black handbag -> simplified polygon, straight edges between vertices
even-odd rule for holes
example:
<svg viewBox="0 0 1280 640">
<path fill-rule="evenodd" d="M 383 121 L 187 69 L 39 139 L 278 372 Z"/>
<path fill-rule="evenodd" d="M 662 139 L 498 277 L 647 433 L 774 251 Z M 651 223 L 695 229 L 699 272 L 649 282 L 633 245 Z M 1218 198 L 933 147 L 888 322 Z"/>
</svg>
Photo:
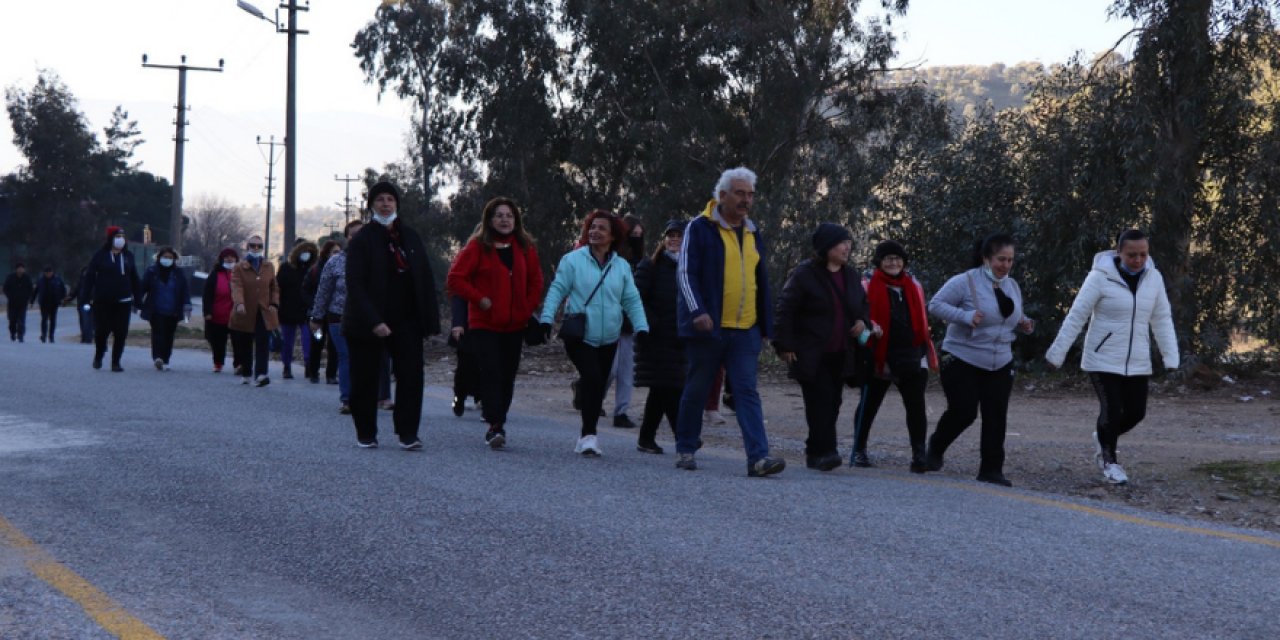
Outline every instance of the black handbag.
<svg viewBox="0 0 1280 640">
<path fill-rule="evenodd" d="M 563 341 L 580 341 L 585 339 L 587 324 L 587 317 L 585 309 L 599 289 L 612 266 L 612 261 L 604 270 L 597 284 L 583 305 L 584 311 L 564 314 L 558 336 Z"/>
</svg>

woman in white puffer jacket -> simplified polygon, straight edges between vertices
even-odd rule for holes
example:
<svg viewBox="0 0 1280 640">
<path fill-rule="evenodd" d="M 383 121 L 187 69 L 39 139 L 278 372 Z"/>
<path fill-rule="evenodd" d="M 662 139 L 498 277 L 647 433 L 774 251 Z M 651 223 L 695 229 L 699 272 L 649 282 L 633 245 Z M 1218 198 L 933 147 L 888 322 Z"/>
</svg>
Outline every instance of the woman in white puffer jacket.
<svg viewBox="0 0 1280 640">
<path fill-rule="evenodd" d="M 1089 325 L 1083 347 L 1082 369 L 1088 373 L 1101 405 L 1094 436 L 1097 447 L 1095 459 L 1106 480 L 1114 484 L 1125 484 L 1129 478 L 1115 457 L 1118 438 L 1136 426 L 1145 416 L 1149 376 L 1153 373 L 1150 338 L 1153 333 L 1166 369 L 1176 369 L 1179 365 L 1179 356 L 1169 303 L 1162 276 L 1150 259 L 1148 241 L 1144 233 L 1133 228 L 1120 234 L 1116 249 L 1097 253 L 1090 271 L 1045 358 L 1055 368 L 1062 365 L 1067 353 L 1087 320 Z"/>
</svg>

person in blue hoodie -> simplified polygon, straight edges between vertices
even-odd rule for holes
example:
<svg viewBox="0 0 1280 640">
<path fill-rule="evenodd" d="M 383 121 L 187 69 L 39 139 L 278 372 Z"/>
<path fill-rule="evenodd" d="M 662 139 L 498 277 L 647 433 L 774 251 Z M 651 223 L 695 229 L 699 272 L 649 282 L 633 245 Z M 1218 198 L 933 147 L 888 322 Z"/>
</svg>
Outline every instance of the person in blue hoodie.
<svg viewBox="0 0 1280 640">
<path fill-rule="evenodd" d="M 86 270 L 81 286 L 81 294 L 92 302 L 83 306 L 83 310 L 93 312 L 95 349 L 92 368 L 101 369 L 106 351 L 108 337 L 112 337 L 111 368 L 112 372 L 123 372 L 120 362 L 124 348 L 131 314 L 139 294 L 139 279 L 133 255 L 127 248 L 127 242 L 123 228 L 111 225 L 106 232 L 106 243 L 93 256 Z"/>
<path fill-rule="evenodd" d="M 153 265 L 149 266 L 143 277 L 141 289 L 141 317 L 151 324 L 151 352 L 155 369 L 168 372 L 177 324 L 184 318 L 189 318 L 192 308 L 189 292 L 189 285 L 185 272 L 176 263 L 178 255 L 174 249 L 166 246 L 160 249 Z"/>
<path fill-rule="evenodd" d="M 540 320 L 546 334 L 550 333 L 551 324 L 563 302 L 567 321 L 577 314 L 585 314 L 582 335 L 577 337 L 565 331 L 566 324 L 562 323 L 561 334 L 567 354 L 579 373 L 579 404 L 581 416 L 581 431 L 574 452 L 587 457 L 599 457 L 602 451 L 597 438 L 597 428 L 609 373 L 617 350 L 625 314 L 637 335 L 646 334 L 649 329 L 642 302 L 634 281 L 630 263 L 617 252 L 629 236 L 621 219 L 608 211 L 594 210 L 585 218 L 580 247 L 562 256 L 544 302 Z"/>
</svg>

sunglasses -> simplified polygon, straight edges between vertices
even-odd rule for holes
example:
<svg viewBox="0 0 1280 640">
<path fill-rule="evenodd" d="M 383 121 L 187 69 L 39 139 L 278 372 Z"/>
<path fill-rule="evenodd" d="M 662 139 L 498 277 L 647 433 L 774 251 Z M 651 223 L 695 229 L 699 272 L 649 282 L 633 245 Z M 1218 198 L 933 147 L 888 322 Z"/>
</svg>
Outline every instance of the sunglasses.
<svg viewBox="0 0 1280 640">
<path fill-rule="evenodd" d="M 259 249 L 263 248 L 264 245 L 260 243 L 248 243 L 247 246 L 250 249 Z"/>
</svg>

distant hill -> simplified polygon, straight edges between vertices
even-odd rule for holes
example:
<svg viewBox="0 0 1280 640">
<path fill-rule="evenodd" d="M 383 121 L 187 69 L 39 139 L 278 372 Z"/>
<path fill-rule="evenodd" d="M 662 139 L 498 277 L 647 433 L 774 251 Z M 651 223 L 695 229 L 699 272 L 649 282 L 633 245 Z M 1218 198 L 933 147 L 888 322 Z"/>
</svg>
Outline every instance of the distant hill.
<svg viewBox="0 0 1280 640">
<path fill-rule="evenodd" d="M 948 102 L 955 117 L 966 118 L 975 115 L 982 105 L 989 103 L 994 111 L 999 111 L 1012 107 L 1020 107 L 1024 104 L 1029 90 L 1033 83 L 1047 72 L 1046 66 L 1037 62 L 1024 62 L 1011 66 L 997 63 L 989 66 L 940 66 L 906 70 L 891 71 L 885 80 L 886 84 L 894 86 L 908 85 L 917 82 L 923 83 Z"/>
</svg>

